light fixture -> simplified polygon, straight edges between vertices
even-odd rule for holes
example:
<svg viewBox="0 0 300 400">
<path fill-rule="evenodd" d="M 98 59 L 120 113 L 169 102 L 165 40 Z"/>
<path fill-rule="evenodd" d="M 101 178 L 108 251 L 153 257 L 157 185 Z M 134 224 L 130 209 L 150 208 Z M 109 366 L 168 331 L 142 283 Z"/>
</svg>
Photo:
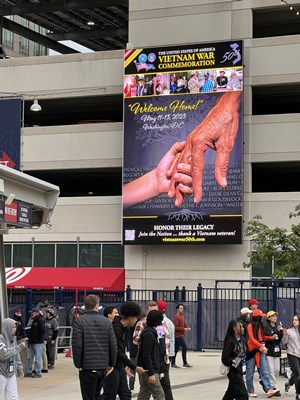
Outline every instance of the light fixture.
<svg viewBox="0 0 300 400">
<path fill-rule="evenodd" d="M 290 5 L 288 2 L 289 1 L 283 0 L 281 0 L 281 4 L 283 4 L 289 7 L 289 11 L 290 10 L 297 13 L 296 14 L 298 17 L 300 14 L 300 9 L 295 6 Z"/>
<path fill-rule="evenodd" d="M 37 99 L 34 99 L 33 103 L 30 108 L 30 112 L 31 111 L 37 112 L 42 110 L 41 106 L 39 104 Z"/>
<path fill-rule="evenodd" d="M 15 198 L 15 195 L 13 194 L 9 194 L 9 195 L 5 201 L 5 205 L 11 205 Z"/>
<path fill-rule="evenodd" d="M 88 21 L 87 24 L 89 26 L 94 26 L 95 24 L 96 23 L 92 21 Z"/>
</svg>

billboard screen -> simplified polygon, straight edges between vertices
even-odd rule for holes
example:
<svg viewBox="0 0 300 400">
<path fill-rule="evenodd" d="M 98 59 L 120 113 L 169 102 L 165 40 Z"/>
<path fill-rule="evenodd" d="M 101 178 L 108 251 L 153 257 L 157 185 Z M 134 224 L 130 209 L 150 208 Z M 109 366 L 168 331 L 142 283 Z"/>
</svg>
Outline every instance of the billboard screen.
<svg viewBox="0 0 300 400">
<path fill-rule="evenodd" d="M 1 120 L 0 137 L 0 164 L 19 170 L 20 170 L 20 145 L 21 123 L 21 99 L 1 99 L 0 104 L 0 116 Z"/>
<path fill-rule="evenodd" d="M 124 138 L 123 177 L 123 244 L 241 244 L 242 236 L 243 153 L 243 43 L 239 41 L 218 43 L 129 50 L 125 51 L 124 70 Z"/>
</svg>

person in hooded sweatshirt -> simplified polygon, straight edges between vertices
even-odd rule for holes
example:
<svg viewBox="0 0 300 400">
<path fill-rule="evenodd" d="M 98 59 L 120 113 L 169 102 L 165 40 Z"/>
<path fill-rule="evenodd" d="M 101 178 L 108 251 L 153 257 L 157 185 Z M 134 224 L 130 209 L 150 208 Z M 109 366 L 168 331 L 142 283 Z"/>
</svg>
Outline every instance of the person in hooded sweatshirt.
<svg viewBox="0 0 300 400">
<path fill-rule="evenodd" d="M 146 372 L 140 375 L 140 390 L 138 396 L 138 400 L 149 400 L 151 394 L 154 400 L 165 400 L 165 395 L 160 382 L 160 357 L 161 359 L 159 340 L 158 334 L 156 328 L 162 325 L 163 317 L 162 312 L 158 310 L 153 310 L 148 313 L 146 323 L 147 321 L 147 327 L 143 329 L 140 338 L 140 342 L 137 363 L 143 367 Z"/>
<path fill-rule="evenodd" d="M 132 397 L 131 392 L 128 386 L 127 378 L 127 374 L 131 375 L 130 370 L 139 374 L 141 374 L 145 372 L 143 368 L 139 366 L 127 357 L 125 347 L 127 329 L 134 326 L 136 324 L 137 320 L 141 313 L 140 307 L 137 303 L 130 301 L 125 301 L 120 308 L 120 313 L 121 317 L 116 316 L 113 321 L 113 327 L 117 343 L 117 359 L 115 369 L 105 379 L 103 385 L 104 393 L 100 398 L 104 400 L 115 400 L 118 394 L 120 400 L 130 400 Z"/>
<path fill-rule="evenodd" d="M 20 353 L 25 347 L 24 342 L 18 345 L 15 334 L 17 328 L 16 321 L 10 318 L 5 318 L 2 323 L 2 333 L 0 336 L 0 400 L 4 400 L 5 394 L 8 400 L 19 400 L 17 385 L 16 375 L 17 373 L 22 379 L 24 376 L 22 363 L 20 357 Z"/>
</svg>

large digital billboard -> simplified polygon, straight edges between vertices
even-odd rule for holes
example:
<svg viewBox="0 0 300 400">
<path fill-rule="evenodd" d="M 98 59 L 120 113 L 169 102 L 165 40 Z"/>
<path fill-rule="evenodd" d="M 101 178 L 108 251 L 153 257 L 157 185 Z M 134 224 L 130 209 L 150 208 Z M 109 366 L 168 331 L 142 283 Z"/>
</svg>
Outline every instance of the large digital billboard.
<svg viewBox="0 0 300 400">
<path fill-rule="evenodd" d="M 21 116 L 21 99 L 0 99 L 0 116 L 1 120 L 0 135 L 0 164 L 19 170 L 20 170 L 20 152 Z"/>
<path fill-rule="evenodd" d="M 123 172 L 123 244 L 237 244 L 242 242 L 243 150 L 243 43 L 239 41 L 131 50 L 125 51 L 124 68 L 124 137 Z"/>
</svg>

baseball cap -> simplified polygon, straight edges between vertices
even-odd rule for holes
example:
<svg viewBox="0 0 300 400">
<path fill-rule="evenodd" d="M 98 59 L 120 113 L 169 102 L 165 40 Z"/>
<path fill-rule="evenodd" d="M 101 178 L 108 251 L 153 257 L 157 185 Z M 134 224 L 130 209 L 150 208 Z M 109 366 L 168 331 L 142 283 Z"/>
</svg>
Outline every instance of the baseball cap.
<svg viewBox="0 0 300 400">
<path fill-rule="evenodd" d="M 249 313 L 250 313 L 254 312 L 247 307 L 243 307 L 245 308 L 242 308 L 240 312 L 242 316 L 243 315 Z"/>
<path fill-rule="evenodd" d="M 249 307 L 252 305 L 257 305 L 261 303 L 259 302 L 255 299 L 250 299 L 248 302 Z"/>
<path fill-rule="evenodd" d="M 162 301 L 163 300 L 159 300 L 155 303 L 157 303 L 158 309 L 160 311 L 165 312 L 167 310 L 167 306 L 166 302 Z"/>
<path fill-rule="evenodd" d="M 35 307 L 30 311 L 31 313 L 34 312 L 39 313 L 40 311 L 41 310 L 37 307 Z"/>
<path fill-rule="evenodd" d="M 263 310 L 258 309 L 256 310 L 254 310 L 252 314 L 253 317 L 262 316 L 260 317 L 264 317 L 267 315 L 261 311 Z"/>
<path fill-rule="evenodd" d="M 22 314 L 20 310 L 19 310 L 15 312 L 14 315 L 19 317 L 23 315 Z"/>
<path fill-rule="evenodd" d="M 267 312 L 267 318 L 272 317 L 270 316 L 278 315 L 278 313 L 274 311 L 271 311 Z"/>
<path fill-rule="evenodd" d="M 50 307 L 46 309 L 46 312 L 48 312 L 53 315 L 55 314 L 55 311 L 53 307 Z"/>
<path fill-rule="evenodd" d="M 210 74 L 208 71 L 204 73 L 204 76 L 208 76 L 209 78 Z"/>
</svg>

